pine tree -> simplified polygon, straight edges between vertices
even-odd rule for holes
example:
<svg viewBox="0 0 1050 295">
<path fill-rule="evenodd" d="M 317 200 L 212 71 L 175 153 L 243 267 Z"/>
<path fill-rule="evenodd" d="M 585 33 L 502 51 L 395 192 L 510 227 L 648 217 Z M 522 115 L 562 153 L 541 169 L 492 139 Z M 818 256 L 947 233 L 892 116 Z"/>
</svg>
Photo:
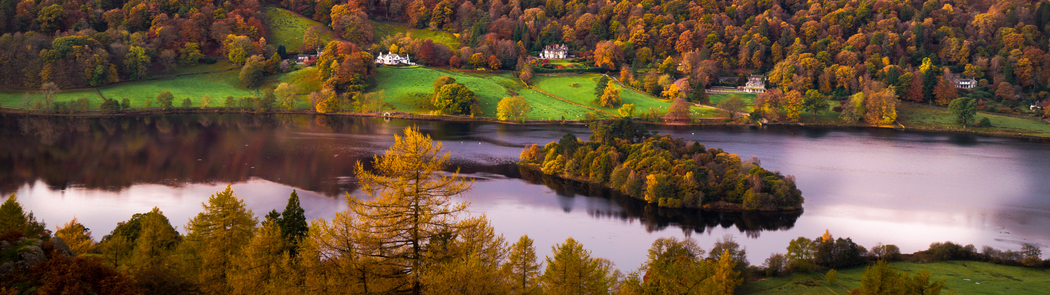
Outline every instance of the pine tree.
<svg viewBox="0 0 1050 295">
<path fill-rule="evenodd" d="M 78 221 L 75 216 L 71 221 L 67 223 L 62 227 L 57 229 L 54 236 L 61 238 L 70 248 L 73 252 L 79 255 L 85 254 L 93 252 L 96 246 L 91 235 L 91 231 Z"/>
<path fill-rule="evenodd" d="M 43 234 L 45 227 L 43 223 L 36 221 L 33 212 L 25 213 L 22 207 L 17 201 L 15 194 L 11 194 L 9 198 L 0 206 L 0 233 L 4 233 L 13 230 L 19 231 L 29 237 L 37 237 Z"/>
<path fill-rule="evenodd" d="M 360 221 L 351 224 L 356 238 L 376 248 L 362 247 L 357 254 L 372 256 L 378 260 L 380 271 L 390 272 L 384 276 L 403 276 L 409 282 L 403 286 L 398 286 L 398 292 L 407 291 L 417 294 L 422 290 L 422 271 L 435 260 L 432 242 L 442 237 L 457 235 L 464 229 L 456 225 L 459 215 L 466 210 L 467 203 L 454 203 L 450 197 L 466 192 L 473 184 L 465 181 L 457 172 L 444 177 L 440 172 L 447 164 L 450 157 L 448 153 L 440 154 L 441 145 L 433 143 L 431 138 L 410 127 L 405 129 L 404 136 L 395 136 L 395 144 L 386 151 L 382 157 L 376 155 L 373 170 L 366 170 L 361 162 L 357 163 L 356 174 L 359 178 L 363 191 L 372 196 L 372 200 L 360 201 L 349 195 L 350 209 Z"/>
<path fill-rule="evenodd" d="M 232 291 L 227 283 L 228 272 L 232 269 L 232 259 L 242 254 L 242 247 L 247 244 L 258 222 L 251 210 L 245 208 L 244 202 L 236 197 L 228 184 L 225 190 L 212 195 L 206 204 L 202 204 L 205 211 L 200 213 L 186 225 L 188 248 L 196 252 L 196 264 L 197 281 L 204 293 L 217 294 L 227 294 Z"/>
<path fill-rule="evenodd" d="M 301 206 L 298 194 L 294 189 L 288 200 L 286 207 L 277 222 L 279 226 L 280 232 L 285 241 L 291 255 L 294 258 L 297 254 L 299 242 L 306 237 L 309 229 L 305 216 L 305 211 Z"/>
<path fill-rule="evenodd" d="M 541 266 L 537 258 L 533 244 L 533 240 L 524 234 L 516 243 L 511 246 L 511 251 L 509 255 L 509 259 L 505 267 L 513 281 L 511 292 L 513 294 L 535 294 L 539 293 L 538 284 L 539 271 Z"/>
<path fill-rule="evenodd" d="M 607 294 L 615 279 L 611 262 L 602 258 L 590 258 L 590 251 L 585 250 L 582 245 L 570 237 L 565 243 L 552 246 L 553 257 L 547 257 L 546 262 L 548 266 L 540 279 L 543 283 L 544 291 L 548 294 Z"/>
</svg>

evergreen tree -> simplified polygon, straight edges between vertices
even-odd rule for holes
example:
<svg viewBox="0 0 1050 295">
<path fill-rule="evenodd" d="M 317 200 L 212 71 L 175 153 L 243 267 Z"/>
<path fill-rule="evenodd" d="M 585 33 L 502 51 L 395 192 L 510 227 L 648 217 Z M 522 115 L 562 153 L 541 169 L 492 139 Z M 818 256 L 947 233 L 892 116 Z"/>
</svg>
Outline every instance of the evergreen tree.
<svg viewBox="0 0 1050 295">
<path fill-rule="evenodd" d="M 29 237 L 37 237 L 45 233 L 45 225 L 41 222 L 37 222 L 32 212 L 25 213 L 22 207 L 17 201 L 15 194 L 11 194 L 9 198 L 0 206 L 0 233 L 4 233 L 13 230 L 19 231 Z"/>
<path fill-rule="evenodd" d="M 590 251 L 585 250 L 582 245 L 570 237 L 563 244 L 559 244 L 552 247 L 553 257 L 546 257 L 547 268 L 540 279 L 543 283 L 544 291 L 548 294 L 608 294 L 610 288 L 615 281 L 615 276 L 611 261 L 601 258 L 590 258 Z"/>
<path fill-rule="evenodd" d="M 441 145 L 433 143 L 430 137 L 421 133 L 414 127 L 405 128 L 404 136 L 395 136 L 395 143 L 381 156 L 375 156 L 373 169 L 366 170 L 362 162 L 357 162 L 356 171 L 364 192 L 372 196 L 371 200 L 361 201 L 349 196 L 350 210 L 361 221 L 347 224 L 353 229 L 355 239 L 369 246 L 356 248 L 357 255 L 375 257 L 379 266 L 369 271 L 378 272 L 387 277 L 402 277 L 408 282 L 383 292 L 411 292 L 417 295 L 422 289 L 422 277 L 427 266 L 435 262 L 440 244 L 432 244 L 444 237 L 458 235 L 464 228 L 456 225 L 459 215 L 466 210 L 467 203 L 452 202 L 451 197 L 467 191 L 473 185 L 456 173 L 446 176 L 439 174 L 449 161 L 450 154 L 440 154 Z"/>
<path fill-rule="evenodd" d="M 285 208 L 277 222 L 279 226 L 281 234 L 289 248 L 289 252 L 293 257 L 297 255 L 299 242 L 306 237 L 309 229 L 308 224 L 306 221 L 304 209 L 301 207 L 299 197 L 294 189 L 289 198 Z"/>
<path fill-rule="evenodd" d="M 242 247 L 249 241 L 258 222 L 251 210 L 245 208 L 244 202 L 236 197 L 228 184 L 225 190 L 212 195 L 207 202 L 203 204 L 204 210 L 191 220 L 186 226 L 187 231 L 186 242 L 190 252 L 195 252 L 190 263 L 195 267 L 194 271 L 197 275 L 197 282 L 204 293 L 217 294 L 228 294 L 232 291 L 227 282 L 228 275 L 232 269 L 233 258 L 243 254 Z"/>
<path fill-rule="evenodd" d="M 519 240 L 511 246 L 511 251 L 509 255 L 509 259 L 505 267 L 507 271 L 512 278 L 511 294 L 539 294 L 538 283 L 539 272 L 541 264 L 537 260 L 533 240 L 524 234 Z"/>
</svg>

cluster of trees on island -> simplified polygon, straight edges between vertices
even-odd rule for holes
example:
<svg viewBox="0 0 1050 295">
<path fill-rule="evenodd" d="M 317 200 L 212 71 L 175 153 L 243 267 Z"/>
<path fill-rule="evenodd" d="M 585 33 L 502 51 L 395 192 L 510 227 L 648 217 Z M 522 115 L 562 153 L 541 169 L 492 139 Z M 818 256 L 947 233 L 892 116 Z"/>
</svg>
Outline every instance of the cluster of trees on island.
<svg viewBox="0 0 1050 295">
<path fill-rule="evenodd" d="M 863 294 L 910 294 L 920 289 L 936 295 L 945 284 L 924 272 L 914 275 L 898 272 L 884 262 L 902 259 L 899 251 L 894 245 L 877 245 L 870 251 L 846 238 L 834 238 L 828 233 L 813 239 L 801 237 L 787 245 L 787 254 L 772 254 L 761 268 L 748 265 L 746 250 L 728 235 L 706 252 L 691 239 L 662 238 L 654 241 L 646 262 L 637 270 L 623 275 L 608 260 L 594 256 L 572 237 L 552 247 L 551 255 L 540 261 L 528 235 L 511 244 L 493 230 L 484 216 L 467 216 L 468 204 L 451 201 L 451 197 L 470 189 L 472 183 L 455 173 L 442 172 L 450 157 L 428 138 L 410 127 L 385 154 L 376 157 L 374 168 L 366 170 L 360 161 L 355 169 L 370 200 L 348 196 L 349 209 L 329 219 L 320 218 L 308 224 L 296 193 L 292 193 L 283 212 L 271 211 L 261 221 L 229 187 L 211 196 L 200 212 L 185 225 L 185 234 L 179 233 L 159 208 L 130 217 L 96 243 L 90 230 L 75 219 L 51 232 L 29 212 L 24 211 L 13 194 L 0 207 L 0 291 L 18 293 L 180 294 L 185 293 L 230 294 L 292 294 L 311 293 L 394 294 L 731 294 L 750 278 L 829 269 L 829 280 L 837 269 L 854 267 L 881 260 L 865 272 L 858 290 Z M 950 243 L 934 243 L 926 253 L 932 260 L 973 259 L 1042 266 L 1039 247 L 1027 244 L 1023 253 L 987 248 L 979 255 L 971 245 L 961 246 Z"/>
<path fill-rule="evenodd" d="M 643 125 L 628 118 L 622 118 L 607 124 L 597 122 L 591 125 L 593 133 L 590 141 L 582 142 L 572 134 L 567 134 L 560 140 L 541 147 L 535 144 L 524 148 L 520 156 L 522 164 L 540 169 L 543 173 L 602 184 L 636 198 L 665 207 L 709 208 L 775 211 L 780 210 L 801 210 L 804 200 L 792 177 L 763 169 L 756 158 L 742 161 L 739 156 L 714 148 L 709 149 L 697 142 L 688 145 L 685 140 L 650 134 Z"/>
</svg>

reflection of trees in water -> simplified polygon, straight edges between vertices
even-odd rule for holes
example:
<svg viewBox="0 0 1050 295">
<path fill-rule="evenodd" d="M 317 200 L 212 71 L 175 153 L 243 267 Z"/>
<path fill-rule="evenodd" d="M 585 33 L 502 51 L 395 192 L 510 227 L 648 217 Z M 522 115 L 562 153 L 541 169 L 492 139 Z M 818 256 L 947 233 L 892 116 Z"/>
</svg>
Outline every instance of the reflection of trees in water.
<svg viewBox="0 0 1050 295">
<path fill-rule="evenodd" d="M 342 176 L 353 175 L 353 166 L 357 160 L 370 157 L 371 153 L 346 154 L 347 145 L 360 144 L 348 138 L 343 143 L 333 143 L 330 138 L 308 138 L 292 141 L 282 140 L 296 132 L 374 134 L 377 128 L 387 129 L 380 120 L 325 116 L 291 115 L 195 114 L 89 118 L 7 115 L 0 115 L 0 166 L 0 191 L 12 192 L 25 184 L 40 180 L 56 190 L 76 185 L 90 189 L 119 190 L 141 182 L 177 186 L 184 183 L 226 183 L 243 182 L 255 177 L 333 196 L 356 188 L 356 183 L 337 180 Z"/>
<path fill-rule="evenodd" d="M 546 175 L 539 171 L 519 167 L 520 178 L 534 184 L 542 184 L 554 190 L 559 196 L 571 198 L 578 194 L 590 197 L 598 197 L 611 200 L 620 207 L 606 210 L 593 210 L 587 213 L 596 217 L 617 218 L 623 220 L 637 220 L 643 224 L 649 232 L 662 230 L 670 226 L 680 227 L 687 236 L 693 232 L 702 233 L 715 227 L 727 228 L 734 226 L 749 237 L 757 238 L 761 231 L 786 230 L 792 228 L 803 212 L 718 212 L 688 209 L 662 208 L 628 196 L 596 184 L 575 181 Z M 572 210 L 571 206 L 566 206 L 564 202 L 562 205 L 566 211 Z"/>
</svg>

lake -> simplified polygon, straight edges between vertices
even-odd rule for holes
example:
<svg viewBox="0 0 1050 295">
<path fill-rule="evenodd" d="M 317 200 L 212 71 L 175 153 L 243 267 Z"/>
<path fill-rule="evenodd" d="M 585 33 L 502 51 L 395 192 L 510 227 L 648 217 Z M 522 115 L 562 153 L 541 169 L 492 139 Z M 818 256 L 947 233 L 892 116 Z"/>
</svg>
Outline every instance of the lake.
<svg viewBox="0 0 1050 295">
<path fill-rule="evenodd" d="M 272 209 L 283 210 L 290 191 L 297 190 L 308 219 L 329 218 L 345 208 L 346 193 L 362 198 L 353 174 L 354 164 L 385 150 L 406 126 L 416 126 L 442 144 L 464 176 L 474 180 L 473 189 L 456 200 L 469 201 L 471 214 L 485 214 L 495 229 L 512 243 L 525 233 L 534 239 L 540 257 L 551 253 L 550 247 L 572 236 L 597 256 L 610 259 L 624 272 L 640 267 L 652 242 L 659 237 L 692 237 L 706 250 L 727 233 L 747 248 L 749 262 L 760 265 L 772 253 L 784 253 L 789 241 L 800 236 L 814 238 L 828 230 L 835 237 L 848 237 L 869 249 L 877 243 L 896 244 L 906 253 L 927 249 L 930 243 L 944 241 L 1019 250 L 1022 243 L 1050 246 L 1050 143 L 1045 141 L 952 134 L 857 128 L 745 127 L 652 127 L 657 131 L 735 153 L 746 159 L 756 155 L 764 168 L 795 176 L 805 199 L 804 212 L 777 214 L 707 212 L 658 208 L 592 185 L 567 181 L 519 170 L 514 164 L 524 145 L 551 143 L 570 131 L 585 140 L 589 132 L 584 125 L 527 126 L 480 123 L 413 121 L 302 115 L 200 114 L 102 118 L 54 118 L 0 114 L 0 194 L 17 194 L 20 202 L 53 230 L 75 217 L 93 231 L 96 241 L 133 215 L 158 206 L 179 230 L 200 211 L 209 196 L 229 185 L 259 218 Z"/>
</svg>

